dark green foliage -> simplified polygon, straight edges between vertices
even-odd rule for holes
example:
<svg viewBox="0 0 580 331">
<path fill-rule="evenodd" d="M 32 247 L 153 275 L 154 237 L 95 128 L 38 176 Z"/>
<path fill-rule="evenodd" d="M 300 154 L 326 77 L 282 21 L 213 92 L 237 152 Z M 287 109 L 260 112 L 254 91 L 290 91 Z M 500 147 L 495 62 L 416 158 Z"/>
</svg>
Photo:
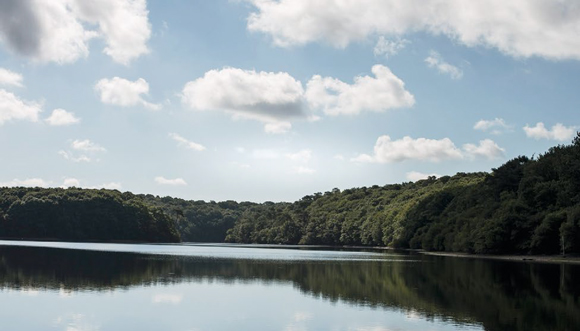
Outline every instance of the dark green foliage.
<svg viewBox="0 0 580 331">
<path fill-rule="evenodd" d="M 124 193 L 108 190 L 84 190 L 75 188 L 65 189 L 56 188 L 52 189 L 30 188 L 0 188 L 0 237 L 7 238 L 42 239 L 73 241 L 130 241 L 153 242 L 179 242 L 179 235 L 173 221 L 159 209 L 149 207 L 139 198 L 128 192 Z"/>
<path fill-rule="evenodd" d="M 215 202 L 193 201 L 189 201 L 177 198 L 165 197 L 161 198 L 157 196 L 149 195 L 141 195 L 140 197 L 147 204 L 161 209 L 166 214 L 175 221 L 182 240 L 188 242 L 225 242 L 226 232 L 233 227 L 235 222 L 239 220 L 243 211 L 257 204 L 246 202 L 238 203 L 234 201 Z"/>
<path fill-rule="evenodd" d="M 458 174 L 437 179 L 433 177 L 413 183 L 357 188 L 314 194 L 292 204 L 264 204 L 243 215 L 228 233 L 227 240 L 233 242 L 246 242 L 341 245 L 379 245 L 440 251 L 449 251 L 488 254 L 537 254 L 580 253 L 580 132 L 571 145 L 554 147 L 536 159 L 520 156 L 507 162 L 490 173 Z M 292 236 L 282 236 L 288 229 L 292 229 Z"/>
<path fill-rule="evenodd" d="M 537 254 L 580 254 L 580 132 L 570 145 L 554 146 L 534 160 L 520 155 L 489 173 L 460 173 L 439 178 L 431 177 L 417 182 L 329 191 L 306 196 L 293 203 L 206 202 L 148 195 L 135 196 L 128 192 L 69 189 L 0 189 L 0 237 L 47 238 L 66 240 L 126 240 L 171 241 L 177 240 L 176 228 L 185 242 L 221 242 L 287 244 L 383 246 L 485 254 Z"/>
</svg>

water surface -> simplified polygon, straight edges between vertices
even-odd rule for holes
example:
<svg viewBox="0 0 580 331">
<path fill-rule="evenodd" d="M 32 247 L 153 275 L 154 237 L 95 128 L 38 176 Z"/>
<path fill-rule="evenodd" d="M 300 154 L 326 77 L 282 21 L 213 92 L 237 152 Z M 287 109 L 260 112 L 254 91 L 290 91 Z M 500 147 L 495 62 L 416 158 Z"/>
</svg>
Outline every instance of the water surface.
<svg viewBox="0 0 580 331">
<path fill-rule="evenodd" d="M 378 251 L 334 250 L 318 247 L 303 249 L 284 247 L 258 247 L 239 245 L 144 245 L 19 242 L 0 241 L 0 316 L 3 330 L 191 330 L 354 330 L 361 331 L 424 330 L 580 330 L 580 266 L 463 259 Z"/>
</svg>

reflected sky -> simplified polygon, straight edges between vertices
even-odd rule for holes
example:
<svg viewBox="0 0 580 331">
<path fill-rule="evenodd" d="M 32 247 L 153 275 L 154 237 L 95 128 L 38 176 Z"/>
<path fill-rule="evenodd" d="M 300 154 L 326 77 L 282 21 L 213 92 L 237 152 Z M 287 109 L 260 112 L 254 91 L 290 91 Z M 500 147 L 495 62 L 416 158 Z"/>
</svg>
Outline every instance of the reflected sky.
<svg viewBox="0 0 580 331">
<path fill-rule="evenodd" d="M 199 245 L 147 245 L 10 242 L 0 242 L 0 316 L 3 330 L 61 330 L 65 331 L 122 330 L 339 330 L 381 331 L 410 330 L 576 330 L 580 325 L 579 285 L 580 267 L 574 265 L 536 264 L 447 258 L 379 251 L 332 251 L 316 246 L 308 250 L 283 247 L 266 247 Z"/>
<path fill-rule="evenodd" d="M 8 330 L 85 330 L 289 330 L 418 330 L 482 330 L 479 326 L 460 325 L 443 321 L 438 318 L 431 320 L 416 314 L 368 307 L 355 307 L 344 302 L 331 303 L 311 296 L 304 296 L 290 285 L 267 285 L 252 283 L 238 283 L 206 282 L 188 283 L 171 286 L 141 287 L 125 291 L 119 290 L 107 293 L 79 292 L 64 296 L 56 291 L 43 291 L 34 297 L 18 291 L 0 292 L 2 325 Z"/>
<path fill-rule="evenodd" d="M 0 245 L 9 246 L 38 247 L 116 252 L 185 256 L 207 258 L 243 259 L 260 260 L 303 261 L 394 261 L 417 262 L 417 256 L 412 256 L 401 254 L 391 254 L 379 251 L 374 252 L 331 250 L 327 248 L 322 251 L 320 246 L 311 246 L 311 249 L 297 249 L 279 245 L 242 245 L 230 244 L 226 245 L 204 244 L 127 244 L 93 243 L 45 242 L 13 241 L 0 241 Z"/>
</svg>

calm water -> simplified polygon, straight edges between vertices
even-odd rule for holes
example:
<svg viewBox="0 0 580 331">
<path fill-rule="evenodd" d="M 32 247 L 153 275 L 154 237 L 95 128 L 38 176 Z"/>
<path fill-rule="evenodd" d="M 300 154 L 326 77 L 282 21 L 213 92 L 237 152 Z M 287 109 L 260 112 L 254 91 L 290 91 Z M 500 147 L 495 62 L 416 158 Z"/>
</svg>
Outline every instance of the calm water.
<svg viewBox="0 0 580 331">
<path fill-rule="evenodd" d="M 380 252 L 343 251 L 235 246 L 189 245 L 144 245 L 45 243 L 0 241 L 0 330 L 53 330 L 76 331 L 117 330 L 279 330 L 283 331 L 314 330 L 391 331 L 398 330 L 580 330 L 580 266 L 475 260 Z"/>
</svg>

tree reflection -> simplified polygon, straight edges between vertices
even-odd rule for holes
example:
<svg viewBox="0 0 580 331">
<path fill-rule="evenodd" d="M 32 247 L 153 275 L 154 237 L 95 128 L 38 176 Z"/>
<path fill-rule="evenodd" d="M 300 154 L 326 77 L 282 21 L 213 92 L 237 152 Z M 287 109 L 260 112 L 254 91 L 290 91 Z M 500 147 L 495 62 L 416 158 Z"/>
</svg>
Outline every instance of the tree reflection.
<svg viewBox="0 0 580 331">
<path fill-rule="evenodd" d="M 0 287 L 4 289 L 29 289 L 83 291 L 106 291 L 133 287 L 175 283 L 215 281 L 227 283 L 291 283 L 303 293 L 335 302 L 341 301 L 356 305 L 364 305 L 417 313 L 425 317 L 436 317 L 454 320 L 461 323 L 481 323 L 488 330 L 580 330 L 580 284 L 576 281 L 580 275 L 580 265 L 537 264 L 422 256 L 422 262 L 356 261 L 271 261 L 186 257 L 28 247 L 2 246 L 0 250 Z"/>
</svg>

